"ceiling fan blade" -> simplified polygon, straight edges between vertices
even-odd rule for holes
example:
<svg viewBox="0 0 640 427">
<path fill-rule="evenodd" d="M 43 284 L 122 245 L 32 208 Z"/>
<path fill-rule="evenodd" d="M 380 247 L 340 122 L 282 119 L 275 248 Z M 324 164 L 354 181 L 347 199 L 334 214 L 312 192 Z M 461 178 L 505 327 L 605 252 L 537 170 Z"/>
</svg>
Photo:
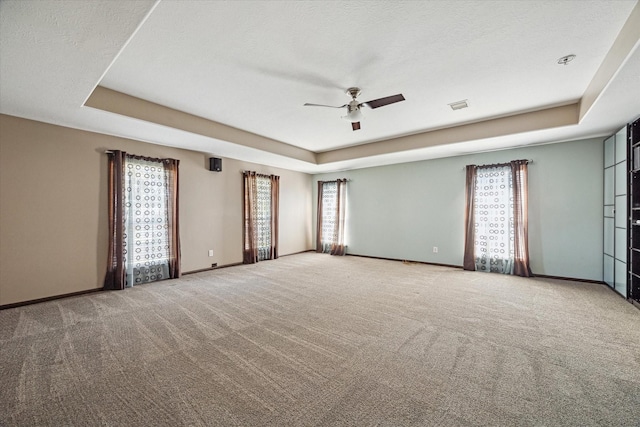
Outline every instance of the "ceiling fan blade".
<svg viewBox="0 0 640 427">
<path fill-rule="evenodd" d="M 304 106 L 316 106 L 321 107 L 338 108 L 343 108 L 347 106 L 347 104 L 345 104 L 341 106 L 333 106 L 321 104 L 307 103 L 305 103 Z"/>
<path fill-rule="evenodd" d="M 360 128 L 360 122 L 351 122 L 353 131 L 360 130 L 361 126 Z"/>
<path fill-rule="evenodd" d="M 398 94 L 396 95 L 390 96 L 369 101 L 362 103 L 373 109 L 387 105 L 406 100 L 402 94 Z"/>
</svg>

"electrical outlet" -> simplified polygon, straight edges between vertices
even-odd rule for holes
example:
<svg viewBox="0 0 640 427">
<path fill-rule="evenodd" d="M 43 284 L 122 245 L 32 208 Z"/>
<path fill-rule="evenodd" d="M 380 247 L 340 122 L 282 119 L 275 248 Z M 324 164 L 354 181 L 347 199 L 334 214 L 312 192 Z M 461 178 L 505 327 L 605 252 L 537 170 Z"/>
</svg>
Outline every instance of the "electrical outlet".
<svg viewBox="0 0 640 427">
<path fill-rule="evenodd" d="M 438 247 L 435 247 L 434 245 L 433 249 L 433 253 L 438 253 Z"/>
<path fill-rule="evenodd" d="M 208 256 L 211 257 L 215 256 L 214 255 L 214 253 L 213 249 L 210 249 L 208 252 Z"/>
</svg>

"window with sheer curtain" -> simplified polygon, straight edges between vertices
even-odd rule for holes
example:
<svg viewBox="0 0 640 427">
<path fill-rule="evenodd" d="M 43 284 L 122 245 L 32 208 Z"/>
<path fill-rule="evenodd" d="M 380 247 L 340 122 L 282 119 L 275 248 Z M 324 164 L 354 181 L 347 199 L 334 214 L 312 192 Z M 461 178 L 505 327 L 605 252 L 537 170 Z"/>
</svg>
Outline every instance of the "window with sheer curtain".
<svg viewBox="0 0 640 427">
<path fill-rule="evenodd" d="M 158 159 L 131 155 L 121 151 L 112 151 L 109 160 L 109 222 L 110 228 L 109 261 L 105 282 L 105 289 L 121 289 L 136 285 L 180 276 L 180 255 L 178 221 L 178 160 L 170 159 Z"/>
<path fill-rule="evenodd" d="M 247 170 L 243 175 L 244 198 L 243 215 L 243 263 L 249 263 L 278 258 L 278 215 L 279 193 L 279 177 L 274 175 L 262 175 Z"/>
<path fill-rule="evenodd" d="M 333 181 L 318 181 L 318 197 L 317 216 L 316 251 L 319 252 L 329 253 L 333 255 L 345 255 L 344 235 L 346 204 L 346 179 L 340 179 Z"/>
<path fill-rule="evenodd" d="M 267 177 L 257 176 L 257 200 L 256 207 L 257 239 L 258 261 L 270 259 L 270 254 L 272 237 L 271 228 L 271 180 Z"/>
<path fill-rule="evenodd" d="M 495 166 L 497 167 L 483 168 L 479 169 L 477 173 L 475 204 L 474 208 L 476 241 L 475 239 L 476 270 L 503 273 L 511 273 L 513 264 L 514 241 L 513 232 L 514 228 L 513 217 L 513 185 L 510 166 Z"/>
<path fill-rule="evenodd" d="M 527 160 L 518 160 L 509 163 L 483 166 L 467 165 L 467 192 L 464 269 L 527 276 L 532 276 L 529 265 L 528 242 L 528 215 Z"/>
<path fill-rule="evenodd" d="M 130 286 L 169 278 L 169 267 L 168 262 L 170 257 L 168 209 L 165 191 L 168 186 L 163 163 L 141 158 L 128 157 L 125 161 L 125 206 L 124 210 L 127 259 L 127 284 Z"/>
</svg>

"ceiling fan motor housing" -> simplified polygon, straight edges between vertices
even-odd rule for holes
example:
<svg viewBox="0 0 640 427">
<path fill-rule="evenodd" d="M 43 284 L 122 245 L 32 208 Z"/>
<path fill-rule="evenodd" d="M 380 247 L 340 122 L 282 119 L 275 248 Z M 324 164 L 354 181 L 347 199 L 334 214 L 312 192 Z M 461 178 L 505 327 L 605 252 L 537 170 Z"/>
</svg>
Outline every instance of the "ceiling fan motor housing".
<svg viewBox="0 0 640 427">
<path fill-rule="evenodd" d="M 345 92 L 349 95 L 355 100 L 360 94 L 361 91 L 360 88 L 356 87 L 350 87 L 352 88 L 348 88 Z"/>
</svg>

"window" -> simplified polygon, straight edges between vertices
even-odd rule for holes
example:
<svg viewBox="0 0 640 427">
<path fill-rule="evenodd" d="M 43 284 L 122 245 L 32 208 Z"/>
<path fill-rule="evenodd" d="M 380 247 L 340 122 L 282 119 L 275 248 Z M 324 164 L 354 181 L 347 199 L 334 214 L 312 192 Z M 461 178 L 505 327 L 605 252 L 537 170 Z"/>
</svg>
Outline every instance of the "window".
<svg viewBox="0 0 640 427">
<path fill-rule="evenodd" d="M 253 263 L 265 260 L 278 258 L 278 215 L 279 193 L 279 177 L 274 175 L 260 175 L 255 172 L 245 171 L 243 175 L 244 198 L 243 215 L 243 263 Z"/>
<path fill-rule="evenodd" d="M 476 270 L 489 272 L 511 273 L 513 265 L 514 240 L 513 205 L 513 183 L 510 166 L 505 165 L 478 169 L 475 190 L 474 207 L 475 229 L 475 240 L 474 245 Z"/>
<path fill-rule="evenodd" d="M 155 159 L 130 155 L 123 151 L 115 150 L 109 153 L 108 173 L 109 191 L 109 257 L 104 289 L 122 289 L 135 285 L 170 278 L 180 277 L 180 254 L 178 216 L 178 172 L 179 160 L 171 159 Z"/>
<path fill-rule="evenodd" d="M 128 156 L 125 160 L 125 192 L 124 207 L 126 254 L 126 278 L 128 286 L 165 279 L 169 277 L 169 267 L 168 262 L 170 257 L 168 207 L 165 195 L 168 185 L 163 163 Z"/>
<path fill-rule="evenodd" d="M 529 265 L 528 242 L 528 195 L 527 160 L 519 160 L 504 164 L 481 166 L 471 165 L 467 166 L 466 195 L 464 269 L 513 274 L 527 277 L 532 275 Z"/>
<path fill-rule="evenodd" d="M 257 176 L 257 189 L 256 218 L 256 224 L 258 259 L 259 261 L 266 260 L 271 258 L 270 250 L 272 245 L 271 220 L 271 180 L 267 177 Z"/>
<path fill-rule="evenodd" d="M 334 181 L 322 183 L 322 212 L 320 228 L 320 239 L 322 248 L 322 252 L 330 252 L 331 247 L 337 240 L 337 217 L 336 213 L 337 205 L 337 182 Z"/>
<path fill-rule="evenodd" d="M 331 253 L 333 255 L 345 255 L 344 235 L 346 203 L 346 179 L 339 179 L 334 181 L 318 181 L 318 197 L 316 247 L 317 252 Z"/>
</svg>

